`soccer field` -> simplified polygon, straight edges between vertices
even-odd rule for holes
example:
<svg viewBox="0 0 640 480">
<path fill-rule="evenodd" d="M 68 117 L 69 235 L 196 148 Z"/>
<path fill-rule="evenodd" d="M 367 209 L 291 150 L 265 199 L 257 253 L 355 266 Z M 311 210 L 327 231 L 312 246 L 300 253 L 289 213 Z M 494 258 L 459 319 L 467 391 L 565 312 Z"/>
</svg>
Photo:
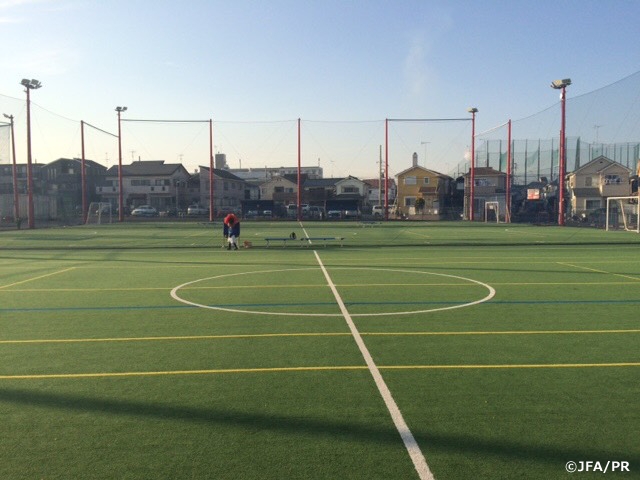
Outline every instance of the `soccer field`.
<svg viewBox="0 0 640 480">
<path fill-rule="evenodd" d="M 231 251 L 221 248 L 221 229 L 195 223 L 136 223 L 0 233 L 0 478 L 170 479 L 567 479 L 567 462 L 628 462 L 622 478 L 640 478 L 640 321 L 640 239 L 637 234 L 577 228 L 396 222 L 379 224 L 243 222 L 241 241 L 250 240 L 254 248 Z M 297 240 L 265 241 L 286 238 L 295 231 Z"/>
</svg>

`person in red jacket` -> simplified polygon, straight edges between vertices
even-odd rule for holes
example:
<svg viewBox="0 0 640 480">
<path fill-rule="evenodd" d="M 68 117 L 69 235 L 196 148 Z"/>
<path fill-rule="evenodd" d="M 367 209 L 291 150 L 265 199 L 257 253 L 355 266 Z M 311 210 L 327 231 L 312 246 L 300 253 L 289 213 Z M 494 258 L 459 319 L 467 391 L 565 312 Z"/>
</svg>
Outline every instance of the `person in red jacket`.
<svg viewBox="0 0 640 480">
<path fill-rule="evenodd" d="M 234 250 L 238 250 L 238 239 L 240 235 L 240 223 L 237 217 L 232 213 L 226 216 L 223 221 L 223 230 L 224 238 L 228 241 L 227 249 L 231 250 L 232 247 Z"/>
</svg>

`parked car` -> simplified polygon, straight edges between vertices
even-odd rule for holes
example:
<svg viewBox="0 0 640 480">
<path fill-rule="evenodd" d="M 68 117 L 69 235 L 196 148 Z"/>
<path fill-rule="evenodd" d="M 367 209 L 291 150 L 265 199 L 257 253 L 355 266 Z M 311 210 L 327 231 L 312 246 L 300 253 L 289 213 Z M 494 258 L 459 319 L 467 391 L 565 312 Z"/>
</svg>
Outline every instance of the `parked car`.
<svg viewBox="0 0 640 480">
<path fill-rule="evenodd" d="M 356 209 L 346 209 L 344 212 L 344 218 L 349 219 L 359 218 L 360 214 L 360 212 Z"/>
<path fill-rule="evenodd" d="M 131 213 L 132 216 L 153 217 L 158 215 L 158 210 L 153 207 L 149 205 L 143 205 L 136 207 Z"/>
<path fill-rule="evenodd" d="M 372 213 L 374 217 L 383 217 L 384 215 L 384 206 L 382 205 L 374 205 L 372 209 Z"/>
<path fill-rule="evenodd" d="M 329 212 L 328 210 L 327 217 L 329 219 L 340 219 L 342 218 L 342 214 L 340 210 L 330 210 Z"/>
<path fill-rule="evenodd" d="M 188 207 L 187 212 L 187 216 L 205 216 L 209 214 L 209 209 L 205 207 L 202 207 L 198 205 L 192 205 Z"/>
</svg>

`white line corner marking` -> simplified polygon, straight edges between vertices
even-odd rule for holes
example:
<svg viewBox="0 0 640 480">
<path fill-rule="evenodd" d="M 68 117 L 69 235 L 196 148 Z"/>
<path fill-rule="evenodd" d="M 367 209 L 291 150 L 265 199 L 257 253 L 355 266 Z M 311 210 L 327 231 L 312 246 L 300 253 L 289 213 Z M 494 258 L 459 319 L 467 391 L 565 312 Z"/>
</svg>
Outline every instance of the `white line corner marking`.
<svg viewBox="0 0 640 480">
<path fill-rule="evenodd" d="M 403 441 L 416 470 L 421 480 L 434 480 L 434 477 L 427 464 L 426 460 L 417 443 L 413 435 L 405 421 L 391 393 L 364 342 L 332 280 L 322 262 L 317 252 L 314 249 L 314 254 L 333 294 L 348 325 L 354 339 L 359 348 L 372 375 L 380 393 L 391 415 L 393 421 Z"/>
</svg>

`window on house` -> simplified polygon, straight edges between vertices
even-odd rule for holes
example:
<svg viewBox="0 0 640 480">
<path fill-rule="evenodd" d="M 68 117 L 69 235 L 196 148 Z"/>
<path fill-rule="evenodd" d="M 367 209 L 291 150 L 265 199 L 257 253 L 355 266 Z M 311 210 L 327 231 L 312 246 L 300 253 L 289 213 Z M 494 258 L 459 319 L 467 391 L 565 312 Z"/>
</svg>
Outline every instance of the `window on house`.
<svg viewBox="0 0 640 480">
<path fill-rule="evenodd" d="M 343 187 L 342 188 L 342 193 L 358 193 L 358 191 L 357 187 L 353 186 L 345 186 Z"/>
<path fill-rule="evenodd" d="M 404 182 L 405 185 L 415 185 L 417 184 L 417 180 L 415 176 L 407 176 L 409 177 L 405 177 Z"/>
<path fill-rule="evenodd" d="M 475 181 L 475 186 L 482 187 L 486 187 L 491 186 L 491 181 L 487 178 L 476 178 Z"/>
<path fill-rule="evenodd" d="M 274 193 L 284 193 L 284 187 L 275 187 L 274 189 Z"/>
<path fill-rule="evenodd" d="M 605 175 L 605 177 L 604 181 L 605 185 L 618 185 L 622 184 L 622 178 L 618 175 L 612 174 L 608 174 L 610 175 Z"/>
<path fill-rule="evenodd" d="M 430 183 L 430 179 L 429 177 L 425 177 L 423 180 L 423 184 L 426 185 Z"/>
<path fill-rule="evenodd" d="M 585 186 L 587 187 L 591 187 L 593 184 L 593 178 L 591 177 L 585 177 Z"/>
<path fill-rule="evenodd" d="M 585 205 L 586 209 L 589 210 L 593 210 L 597 209 L 601 207 L 601 199 L 593 199 L 591 200 L 586 200 Z"/>
<path fill-rule="evenodd" d="M 405 197 L 404 200 L 404 206 L 407 207 L 411 207 L 415 206 L 416 198 L 417 197 Z"/>
</svg>

